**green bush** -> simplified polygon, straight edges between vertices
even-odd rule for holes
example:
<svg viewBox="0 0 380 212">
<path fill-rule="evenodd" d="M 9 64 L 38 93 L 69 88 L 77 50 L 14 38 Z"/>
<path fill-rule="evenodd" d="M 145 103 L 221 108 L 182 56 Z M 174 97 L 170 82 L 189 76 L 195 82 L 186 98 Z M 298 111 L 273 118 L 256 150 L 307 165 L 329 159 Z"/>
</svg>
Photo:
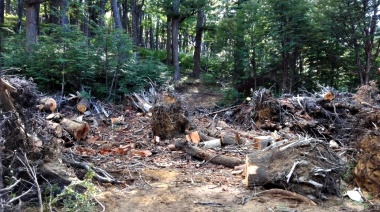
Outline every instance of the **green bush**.
<svg viewBox="0 0 380 212">
<path fill-rule="evenodd" d="M 143 51 L 139 54 L 134 54 L 132 42 L 128 35 L 118 30 L 109 30 L 105 28 L 101 28 L 93 29 L 95 36 L 90 38 L 74 27 L 69 30 L 65 30 L 61 27 L 56 25 L 47 25 L 42 27 L 38 42 L 32 49 L 30 53 L 25 52 L 25 42 L 24 33 L 20 34 L 16 34 L 7 38 L 3 54 L 4 68 L 15 67 L 22 67 L 22 74 L 29 78 L 33 78 L 41 90 L 45 92 L 55 92 L 63 90 L 66 94 L 84 90 L 91 92 L 92 95 L 99 98 L 105 98 L 116 99 L 124 93 L 129 93 L 149 86 L 150 80 L 160 83 L 166 81 L 168 71 L 166 66 L 160 62 L 163 53 L 151 51 Z"/>
</svg>

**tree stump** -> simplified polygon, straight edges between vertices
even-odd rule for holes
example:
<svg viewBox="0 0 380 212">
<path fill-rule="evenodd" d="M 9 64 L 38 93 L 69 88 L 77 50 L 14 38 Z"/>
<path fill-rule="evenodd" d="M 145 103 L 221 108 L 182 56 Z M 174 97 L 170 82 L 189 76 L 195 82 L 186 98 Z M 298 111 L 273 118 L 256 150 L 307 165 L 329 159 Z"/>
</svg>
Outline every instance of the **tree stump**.
<svg viewBox="0 0 380 212">
<path fill-rule="evenodd" d="M 339 183 L 344 170 L 343 165 L 339 158 L 329 149 L 328 145 L 312 139 L 308 141 L 306 137 L 305 140 L 301 140 L 265 151 L 257 151 L 246 156 L 246 173 L 244 181 L 246 187 L 266 186 L 282 188 L 306 195 L 313 195 L 317 198 L 322 198 L 323 193 L 335 194 L 340 195 L 339 190 Z M 327 160 L 320 160 L 324 158 Z"/>
<path fill-rule="evenodd" d="M 167 93 L 164 93 L 160 101 L 151 109 L 152 113 L 152 119 L 151 123 L 153 134 L 154 136 L 158 136 L 162 139 L 170 139 L 180 134 L 185 134 L 186 131 L 190 129 L 190 123 L 187 118 L 179 100 L 172 95 Z"/>
</svg>

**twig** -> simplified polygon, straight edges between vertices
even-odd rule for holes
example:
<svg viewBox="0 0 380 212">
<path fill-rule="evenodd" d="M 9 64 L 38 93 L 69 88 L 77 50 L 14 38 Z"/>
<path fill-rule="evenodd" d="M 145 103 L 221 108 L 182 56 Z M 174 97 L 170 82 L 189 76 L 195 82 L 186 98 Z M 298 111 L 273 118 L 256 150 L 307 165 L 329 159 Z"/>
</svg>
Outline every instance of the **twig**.
<svg viewBox="0 0 380 212">
<path fill-rule="evenodd" d="M 19 199 L 27 194 L 33 190 L 32 188 L 34 187 L 31 187 L 31 188 L 22 194 L 18 196 L 11 199 L 11 201 L 10 199 L 8 203 L 11 203 Z"/>
<path fill-rule="evenodd" d="M 105 207 L 98 199 L 94 197 L 94 199 L 102 208 L 102 212 L 104 212 L 106 208 Z"/>
<path fill-rule="evenodd" d="M 105 171 L 100 169 L 100 168 L 90 168 L 92 167 L 88 164 L 87 163 L 74 161 L 73 159 L 69 159 L 66 157 L 64 157 L 62 158 L 63 162 L 64 162 L 72 166 L 72 167 L 81 168 L 91 172 L 93 172 L 94 178 L 100 182 L 105 183 L 120 184 L 124 182 L 120 181 L 119 181 L 108 176 L 112 176 L 108 174 L 104 174 L 105 172 Z M 104 177 L 101 176 L 95 172 L 95 169 L 97 170 L 101 170 L 101 172 L 106 176 Z"/>
<path fill-rule="evenodd" d="M 29 161 L 26 155 L 26 153 L 24 153 L 23 158 L 20 158 L 17 153 L 16 156 L 21 163 L 23 164 L 26 169 L 28 175 L 34 183 L 35 188 L 36 186 L 37 191 L 38 199 L 40 207 L 40 212 L 43 212 L 43 208 L 42 197 L 41 189 L 38 182 L 36 168 L 30 165 Z"/>
<path fill-rule="evenodd" d="M 13 190 L 13 188 L 17 186 L 19 182 L 20 184 L 21 180 L 15 180 L 17 181 L 13 184 L 12 185 L 0 190 L 0 193 L 8 192 Z"/>
<path fill-rule="evenodd" d="M 237 107 L 241 105 L 235 105 L 237 106 L 233 106 L 226 108 L 225 108 L 221 110 L 217 111 L 207 114 L 205 115 L 207 116 L 216 114 L 222 112 L 232 109 L 236 108 Z"/>
</svg>

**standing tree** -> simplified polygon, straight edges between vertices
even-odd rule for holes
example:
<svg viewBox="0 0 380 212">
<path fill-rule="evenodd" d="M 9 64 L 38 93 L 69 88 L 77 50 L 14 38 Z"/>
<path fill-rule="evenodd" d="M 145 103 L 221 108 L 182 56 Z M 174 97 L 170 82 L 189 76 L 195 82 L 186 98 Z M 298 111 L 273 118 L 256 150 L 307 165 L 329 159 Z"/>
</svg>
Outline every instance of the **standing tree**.
<svg viewBox="0 0 380 212">
<path fill-rule="evenodd" d="M 38 35 L 37 27 L 38 13 L 36 7 L 39 6 L 40 2 L 39 0 L 27 0 L 25 1 L 26 13 L 26 50 L 28 53 L 31 49 L 32 45 L 37 43 L 37 33 Z"/>
<path fill-rule="evenodd" d="M 115 24 L 115 28 L 118 29 L 122 29 L 122 24 L 121 20 L 118 6 L 117 1 L 118 0 L 111 0 L 111 6 L 114 19 Z"/>
<path fill-rule="evenodd" d="M 356 71 L 360 80 L 361 85 L 369 84 L 370 79 L 370 71 L 374 60 L 378 57 L 380 49 L 380 41 L 377 35 L 379 19 L 379 10 L 380 0 L 362 0 L 354 1 L 338 0 L 334 1 L 320 0 L 320 4 L 328 5 L 324 11 L 326 23 L 331 29 L 331 32 L 340 43 L 351 50 L 354 54 L 356 66 Z"/>
<path fill-rule="evenodd" d="M 178 39 L 180 17 L 179 11 L 180 1 L 181 0 L 173 0 L 173 7 L 172 26 L 172 48 L 173 58 L 174 72 L 173 79 L 174 81 L 178 81 L 180 78 L 179 56 Z"/>
<path fill-rule="evenodd" d="M 194 78 L 198 78 L 200 77 L 201 69 L 201 53 L 202 37 L 203 33 L 204 17 L 204 13 L 202 8 L 200 7 L 198 8 L 197 17 L 196 32 L 195 39 L 195 43 L 193 59 L 194 66 L 193 68 L 193 72 L 192 74 Z"/>
</svg>

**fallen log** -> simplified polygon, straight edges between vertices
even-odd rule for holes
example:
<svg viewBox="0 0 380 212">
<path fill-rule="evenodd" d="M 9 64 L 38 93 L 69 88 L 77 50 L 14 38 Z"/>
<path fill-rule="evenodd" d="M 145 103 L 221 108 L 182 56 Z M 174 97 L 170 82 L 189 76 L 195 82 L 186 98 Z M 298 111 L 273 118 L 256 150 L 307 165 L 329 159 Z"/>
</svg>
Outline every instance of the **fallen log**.
<svg viewBox="0 0 380 212">
<path fill-rule="evenodd" d="M 197 147 L 189 145 L 188 141 L 178 140 L 175 143 L 175 147 L 178 149 L 185 151 L 185 152 L 193 157 L 204 160 L 207 162 L 211 162 L 211 163 L 219 165 L 223 165 L 230 168 L 234 168 L 236 166 L 243 164 L 244 162 L 237 158 L 227 156 L 223 155 L 215 154 Z"/>
</svg>

